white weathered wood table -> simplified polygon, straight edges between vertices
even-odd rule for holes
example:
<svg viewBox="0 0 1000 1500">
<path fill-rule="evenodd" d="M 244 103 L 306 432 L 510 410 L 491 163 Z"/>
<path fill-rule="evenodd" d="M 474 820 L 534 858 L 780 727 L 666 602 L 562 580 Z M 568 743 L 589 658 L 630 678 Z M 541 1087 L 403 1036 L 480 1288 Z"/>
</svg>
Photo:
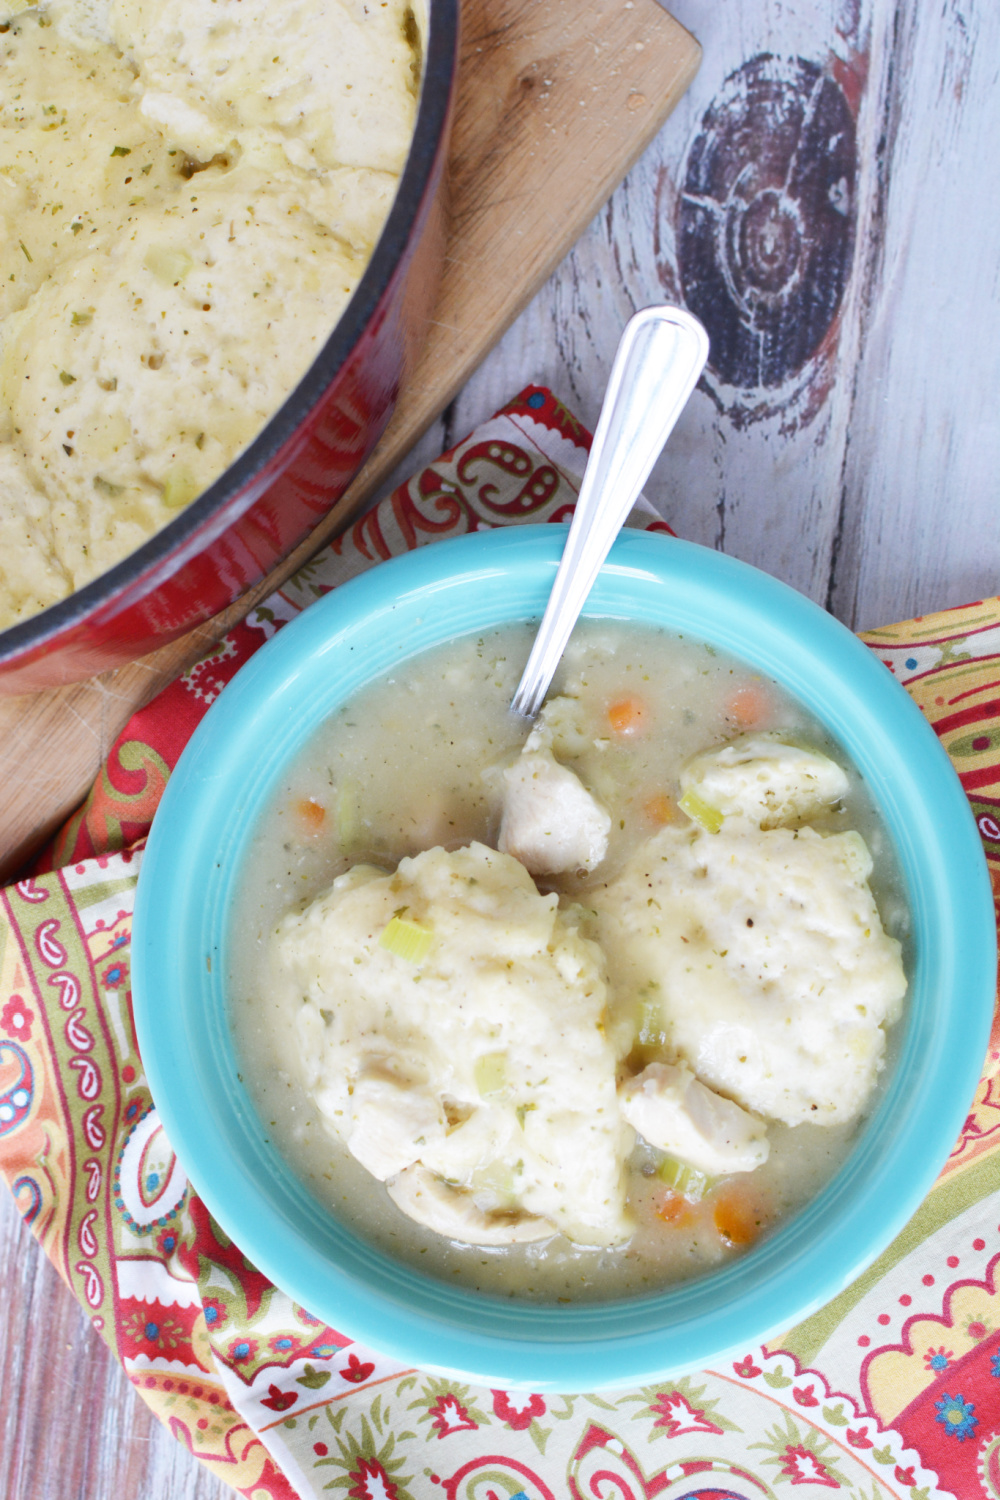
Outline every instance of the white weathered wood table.
<svg viewBox="0 0 1000 1500">
<path fill-rule="evenodd" d="M 407 461 L 407 470 L 436 455 L 532 378 L 550 384 L 589 425 L 594 422 L 620 326 L 634 307 L 678 296 L 705 318 L 713 338 L 712 362 L 647 490 L 678 533 L 764 567 L 860 629 L 975 599 L 1000 588 L 1000 421 L 1000 214 L 995 144 L 1000 137 L 1000 7 L 983 0 L 744 0 L 739 6 L 674 0 L 670 8 L 705 46 L 704 66 L 680 108 L 575 249 Z M 0 1492 L 10 1500 L 182 1500 L 218 1500 L 227 1493 L 148 1414 L 32 1243 L 6 1194 L 0 1196 L 0 1283 L 5 1288 L 0 1369 Z"/>
<path fill-rule="evenodd" d="M 757 564 L 808 594 L 859 630 L 993 594 L 1000 586 L 1000 176 L 995 147 L 1000 125 L 1000 9 L 990 0 L 742 0 L 740 5 L 674 0 L 669 9 L 704 45 L 701 71 L 664 130 L 548 285 L 473 378 L 419 450 L 427 458 L 472 427 L 529 376 L 551 385 L 589 426 L 594 423 L 618 331 L 634 307 L 679 296 L 704 317 L 713 338 L 712 369 L 682 419 L 646 490 L 679 534 Z"/>
</svg>

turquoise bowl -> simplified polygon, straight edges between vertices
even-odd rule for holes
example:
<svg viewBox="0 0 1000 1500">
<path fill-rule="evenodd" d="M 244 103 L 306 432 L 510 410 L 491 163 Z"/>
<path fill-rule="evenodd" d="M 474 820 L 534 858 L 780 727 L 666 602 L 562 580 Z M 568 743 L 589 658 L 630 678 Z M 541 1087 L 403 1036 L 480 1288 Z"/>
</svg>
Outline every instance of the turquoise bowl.
<svg viewBox="0 0 1000 1500">
<path fill-rule="evenodd" d="M 635 621 L 685 632 L 731 652 L 782 683 L 824 723 L 865 778 L 888 826 L 903 872 L 913 928 L 913 972 L 895 1070 L 845 1166 L 814 1201 L 743 1259 L 658 1295 L 594 1305 L 538 1306 L 457 1289 L 407 1268 L 366 1245 L 318 1204 L 270 1146 L 240 1081 L 227 1019 L 228 926 L 235 885 L 256 820 L 291 757 L 324 719 L 363 684 L 430 646 L 488 626 L 540 616 L 566 535 L 560 527 L 513 527 L 443 542 L 381 565 L 317 602 L 260 650 L 212 706 L 169 781 L 142 861 L 133 935 L 135 1020 L 147 1075 L 168 1136 L 209 1211 L 259 1269 L 318 1317 L 401 1362 L 462 1375 L 492 1386 L 578 1391 L 643 1383 L 740 1353 L 809 1314 L 845 1288 L 893 1239 L 926 1195 L 958 1136 L 978 1081 L 989 1035 L 996 973 L 996 928 L 985 862 L 967 800 L 949 761 L 918 709 L 869 649 L 824 611 L 767 575 L 710 550 L 660 535 L 625 533 L 617 540 L 587 605 L 587 615 Z"/>
</svg>

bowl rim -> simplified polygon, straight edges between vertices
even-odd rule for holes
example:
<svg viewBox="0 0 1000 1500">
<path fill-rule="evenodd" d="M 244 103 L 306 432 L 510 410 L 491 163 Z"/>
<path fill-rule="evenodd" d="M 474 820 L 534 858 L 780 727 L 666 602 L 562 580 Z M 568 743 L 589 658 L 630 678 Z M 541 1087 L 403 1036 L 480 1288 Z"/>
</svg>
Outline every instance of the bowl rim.
<svg viewBox="0 0 1000 1500">
<path fill-rule="evenodd" d="M 458 54 L 460 0 L 427 0 L 429 23 L 420 96 L 411 144 L 393 203 L 365 271 L 327 341 L 289 395 L 252 441 L 207 489 L 150 538 L 96 578 L 27 619 L 0 630 L 0 668 L 50 643 L 122 600 L 132 604 L 157 587 L 212 542 L 264 495 L 273 476 L 266 472 L 285 446 L 291 444 L 317 403 L 349 359 L 386 294 L 402 260 L 422 206 L 448 118 Z"/>
<path fill-rule="evenodd" d="M 153 825 L 139 878 L 133 932 L 135 1021 L 148 1081 L 168 1137 L 210 1211 L 258 1268 L 317 1316 L 402 1362 L 495 1385 L 569 1391 L 639 1384 L 737 1354 L 806 1317 L 845 1288 L 885 1249 L 925 1197 L 958 1136 L 979 1078 L 992 1022 L 996 967 L 996 929 L 991 887 L 971 809 L 948 757 L 921 712 L 870 649 L 813 602 L 750 566 L 674 537 L 632 532 L 619 536 L 587 605 L 588 616 L 657 618 L 746 659 L 786 685 L 824 722 L 868 781 L 897 849 L 914 921 L 915 972 L 895 1072 L 845 1165 L 810 1204 L 755 1249 L 720 1270 L 660 1293 L 618 1302 L 561 1306 L 516 1303 L 444 1286 L 371 1250 L 320 1208 L 267 1144 L 240 1086 L 224 1013 L 225 921 L 233 877 L 214 873 L 248 839 L 254 811 L 295 747 L 355 685 L 392 666 L 434 641 L 542 611 L 565 537 L 562 527 L 519 526 L 446 541 L 390 561 L 343 585 L 292 621 L 244 666 L 201 722 L 172 775 Z M 309 704 L 305 722 L 290 722 L 303 697 Z"/>
</svg>

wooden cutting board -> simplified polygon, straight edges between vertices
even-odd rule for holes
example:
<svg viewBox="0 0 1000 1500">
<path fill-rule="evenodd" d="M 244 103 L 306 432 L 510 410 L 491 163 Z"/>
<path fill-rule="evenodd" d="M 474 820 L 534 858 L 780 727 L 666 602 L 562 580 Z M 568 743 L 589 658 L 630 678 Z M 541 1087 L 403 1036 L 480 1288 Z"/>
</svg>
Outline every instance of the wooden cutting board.
<svg viewBox="0 0 1000 1500">
<path fill-rule="evenodd" d="M 464 0 L 458 99 L 449 171 L 452 225 L 440 295 L 424 355 L 379 446 L 355 482 L 303 545 L 230 609 L 172 644 L 122 669 L 64 688 L 0 701 L 0 879 L 12 873 L 82 800 L 111 744 L 132 713 L 201 656 L 221 635 L 377 496 L 388 476 L 455 394 L 557 265 L 669 115 L 697 69 L 701 51 L 696 41 L 653 0 Z"/>
</svg>

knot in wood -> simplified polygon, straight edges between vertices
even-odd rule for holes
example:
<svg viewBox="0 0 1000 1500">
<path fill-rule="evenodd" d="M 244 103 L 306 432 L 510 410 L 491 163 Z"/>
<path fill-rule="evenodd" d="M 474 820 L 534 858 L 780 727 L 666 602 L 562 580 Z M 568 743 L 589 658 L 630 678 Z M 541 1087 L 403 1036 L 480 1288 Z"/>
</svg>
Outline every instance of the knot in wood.
<svg viewBox="0 0 1000 1500">
<path fill-rule="evenodd" d="M 711 340 L 709 367 L 721 383 L 750 393 L 778 387 L 800 372 L 828 336 L 843 298 L 853 254 L 856 135 L 852 111 L 837 81 L 813 61 L 756 55 L 728 77 L 707 110 L 689 153 L 676 224 L 680 278 L 686 304 L 705 324 Z"/>
</svg>

